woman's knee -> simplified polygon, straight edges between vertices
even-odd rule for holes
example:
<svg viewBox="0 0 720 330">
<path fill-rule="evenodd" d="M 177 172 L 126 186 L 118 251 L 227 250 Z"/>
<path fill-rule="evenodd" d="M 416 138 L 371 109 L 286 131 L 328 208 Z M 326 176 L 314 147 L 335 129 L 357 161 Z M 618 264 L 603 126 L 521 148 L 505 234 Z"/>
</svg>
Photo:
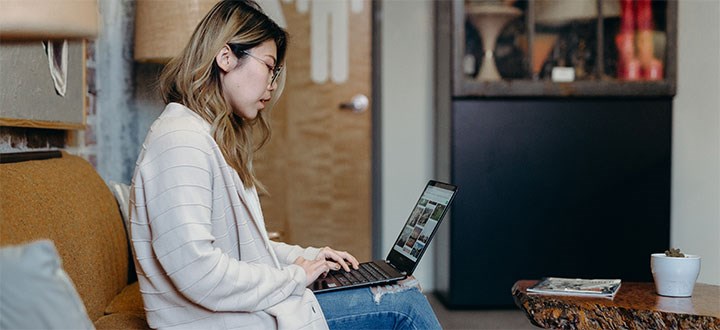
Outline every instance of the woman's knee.
<svg viewBox="0 0 720 330">
<path fill-rule="evenodd" d="M 441 327 L 426 297 L 416 288 L 410 289 L 398 292 L 389 292 L 384 294 L 380 303 L 384 303 L 392 305 L 392 310 L 396 312 L 396 324 L 402 324 L 409 328 L 425 329 L 427 328 L 432 329 Z"/>
</svg>

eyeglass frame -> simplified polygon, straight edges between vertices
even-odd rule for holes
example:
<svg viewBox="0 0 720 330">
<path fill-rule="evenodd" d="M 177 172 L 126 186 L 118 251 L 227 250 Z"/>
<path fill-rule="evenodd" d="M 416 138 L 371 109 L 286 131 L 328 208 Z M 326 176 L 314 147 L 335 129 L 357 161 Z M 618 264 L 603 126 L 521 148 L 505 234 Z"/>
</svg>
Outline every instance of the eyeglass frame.
<svg viewBox="0 0 720 330">
<path fill-rule="evenodd" d="M 272 66 L 262 59 L 252 54 L 246 50 L 241 50 L 235 55 L 243 54 L 248 56 L 258 61 L 266 66 L 269 70 L 270 74 L 269 85 L 273 85 L 280 74 L 283 70 L 284 66 L 280 65 Z M 232 49 L 234 54 L 235 52 L 233 49 L 235 44 L 227 44 Z"/>
</svg>

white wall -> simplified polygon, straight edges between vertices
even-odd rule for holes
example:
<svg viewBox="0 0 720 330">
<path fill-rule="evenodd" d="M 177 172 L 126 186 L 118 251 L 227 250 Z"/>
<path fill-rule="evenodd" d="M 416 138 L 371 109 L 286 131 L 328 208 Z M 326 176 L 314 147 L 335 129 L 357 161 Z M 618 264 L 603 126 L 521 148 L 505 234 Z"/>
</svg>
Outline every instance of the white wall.
<svg viewBox="0 0 720 330">
<path fill-rule="evenodd" d="M 387 0 L 382 2 L 382 43 L 381 104 L 382 140 L 381 144 L 382 198 L 382 236 L 381 248 L 384 254 L 391 248 L 427 180 L 432 178 L 434 171 L 432 106 L 433 102 L 433 3 L 429 1 L 405 0 Z M 414 274 L 421 282 L 425 290 L 432 290 L 434 285 L 434 252 L 431 245 Z"/>
<path fill-rule="evenodd" d="M 702 257 L 701 271 L 698 281 L 720 285 L 720 2 L 713 0 L 689 0 L 679 2 L 678 27 L 678 90 L 674 100 L 672 164 L 671 245 L 680 248 L 687 253 L 697 254 Z"/>
</svg>

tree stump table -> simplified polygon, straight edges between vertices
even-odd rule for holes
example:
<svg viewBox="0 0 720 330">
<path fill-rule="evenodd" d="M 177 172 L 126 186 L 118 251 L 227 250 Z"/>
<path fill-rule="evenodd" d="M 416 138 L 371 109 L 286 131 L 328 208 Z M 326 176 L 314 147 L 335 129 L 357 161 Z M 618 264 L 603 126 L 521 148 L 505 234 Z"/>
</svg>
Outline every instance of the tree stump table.
<svg viewBox="0 0 720 330">
<path fill-rule="evenodd" d="M 623 282 L 614 299 L 550 295 L 528 294 L 526 289 L 539 281 L 536 280 L 520 280 L 513 285 L 512 292 L 516 305 L 524 311 L 532 324 L 545 328 L 572 329 L 695 329 L 720 330 L 720 286 L 696 283 L 692 297 L 684 298 L 664 297 L 657 294 L 653 283 Z"/>
</svg>

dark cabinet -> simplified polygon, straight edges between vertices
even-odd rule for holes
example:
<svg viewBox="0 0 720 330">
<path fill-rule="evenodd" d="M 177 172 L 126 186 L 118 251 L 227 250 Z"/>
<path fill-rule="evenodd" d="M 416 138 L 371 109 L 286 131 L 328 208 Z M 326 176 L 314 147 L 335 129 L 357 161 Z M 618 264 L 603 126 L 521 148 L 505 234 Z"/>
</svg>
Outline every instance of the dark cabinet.
<svg viewBox="0 0 720 330">
<path fill-rule="evenodd" d="M 446 224 L 440 227 L 436 241 L 436 293 L 449 307 L 468 308 L 512 307 L 511 287 L 516 280 L 548 277 L 619 278 L 624 281 L 651 281 L 649 254 L 669 248 L 670 231 L 670 184 L 672 99 L 676 82 L 676 54 L 677 2 L 648 0 L 542 0 L 488 1 L 455 0 L 436 2 L 435 70 L 436 74 L 436 178 L 450 181 L 460 187 Z M 654 36 L 654 57 L 664 65 L 661 78 L 632 80 L 620 74 L 619 39 L 633 36 L 644 43 Z M 562 3 L 596 11 L 589 21 L 576 19 L 566 25 L 547 26 L 547 8 L 555 7 L 560 18 L 572 9 Z M 476 71 L 487 59 L 494 56 L 501 78 L 489 79 Z M 543 73 L 544 68 L 574 69 L 574 81 L 561 82 Z M 623 35 L 626 19 L 631 17 L 655 24 L 642 30 L 638 23 Z M 495 34 L 486 24 L 500 26 L 498 15 L 515 17 Z M 482 36 L 497 36 L 496 48 L 489 52 Z M 541 51 L 546 41 L 557 41 L 549 55 Z M 639 16 L 619 7 L 630 5 L 643 14 Z M 635 44 L 639 57 L 649 44 Z M 584 53 L 586 62 L 574 62 Z"/>
<path fill-rule="evenodd" d="M 518 279 L 536 279 L 546 276 L 596 278 L 619 278 L 625 281 L 651 281 L 649 254 L 667 249 L 669 242 L 671 138 L 671 99 L 624 100 L 600 99 L 465 100 L 453 102 L 450 163 L 451 179 L 460 189 L 451 210 L 451 219 L 437 238 L 437 290 L 442 300 L 451 307 L 493 307 L 512 306 L 511 287 Z"/>
</svg>

